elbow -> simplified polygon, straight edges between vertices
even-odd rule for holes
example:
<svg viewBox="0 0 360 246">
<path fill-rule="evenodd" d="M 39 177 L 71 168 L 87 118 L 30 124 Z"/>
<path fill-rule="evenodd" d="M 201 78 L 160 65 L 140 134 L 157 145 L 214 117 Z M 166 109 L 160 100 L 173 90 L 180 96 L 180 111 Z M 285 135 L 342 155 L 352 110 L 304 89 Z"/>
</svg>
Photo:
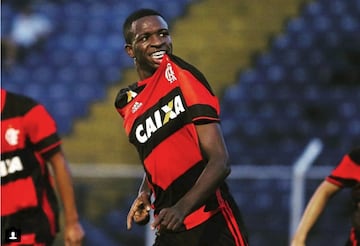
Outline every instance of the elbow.
<svg viewBox="0 0 360 246">
<path fill-rule="evenodd" d="M 231 169 L 229 165 L 227 165 L 224 170 L 224 178 L 228 177 L 230 175 L 231 171 Z"/>
<path fill-rule="evenodd" d="M 223 156 L 221 163 L 222 163 L 222 172 L 224 179 L 228 176 L 229 176 L 231 172 L 231 168 L 229 164 L 229 157 L 227 153 Z"/>
</svg>

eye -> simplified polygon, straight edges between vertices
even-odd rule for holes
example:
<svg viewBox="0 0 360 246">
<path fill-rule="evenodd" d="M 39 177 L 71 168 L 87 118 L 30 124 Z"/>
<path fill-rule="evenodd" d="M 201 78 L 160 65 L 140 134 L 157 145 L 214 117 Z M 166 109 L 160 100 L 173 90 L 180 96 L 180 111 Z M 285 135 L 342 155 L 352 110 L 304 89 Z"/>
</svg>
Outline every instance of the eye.
<svg viewBox="0 0 360 246">
<path fill-rule="evenodd" d="M 160 32 L 159 35 L 160 37 L 164 37 L 169 36 L 169 32 L 166 30 L 164 30 Z"/>
<path fill-rule="evenodd" d="M 139 41 L 144 42 L 146 42 L 148 40 L 149 36 L 147 35 L 142 36 L 140 37 Z"/>
</svg>

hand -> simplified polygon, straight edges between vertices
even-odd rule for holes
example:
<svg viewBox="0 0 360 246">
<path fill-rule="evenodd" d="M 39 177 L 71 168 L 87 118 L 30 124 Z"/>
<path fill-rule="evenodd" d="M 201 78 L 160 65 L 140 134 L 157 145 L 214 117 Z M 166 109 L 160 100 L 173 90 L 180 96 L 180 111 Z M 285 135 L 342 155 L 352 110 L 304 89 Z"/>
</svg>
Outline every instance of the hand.
<svg viewBox="0 0 360 246">
<path fill-rule="evenodd" d="M 151 225 L 151 227 L 153 230 L 159 226 L 161 227 L 159 228 L 165 228 L 168 230 L 176 231 L 177 230 L 183 225 L 183 222 L 185 217 L 181 211 L 175 207 L 169 207 L 171 208 L 166 208 L 162 209 Z"/>
<path fill-rule="evenodd" d="M 78 246 L 82 245 L 82 241 L 85 235 L 85 233 L 80 223 L 76 222 L 78 223 L 75 223 L 68 225 L 65 226 L 64 236 L 65 238 L 65 246 Z"/>
<path fill-rule="evenodd" d="M 148 223 L 150 217 L 149 213 L 151 208 L 150 203 L 149 197 L 150 195 L 146 192 L 142 191 L 138 196 L 133 203 L 128 214 L 127 219 L 127 229 L 130 230 L 132 226 L 132 221 L 140 225 L 144 225 Z"/>
</svg>

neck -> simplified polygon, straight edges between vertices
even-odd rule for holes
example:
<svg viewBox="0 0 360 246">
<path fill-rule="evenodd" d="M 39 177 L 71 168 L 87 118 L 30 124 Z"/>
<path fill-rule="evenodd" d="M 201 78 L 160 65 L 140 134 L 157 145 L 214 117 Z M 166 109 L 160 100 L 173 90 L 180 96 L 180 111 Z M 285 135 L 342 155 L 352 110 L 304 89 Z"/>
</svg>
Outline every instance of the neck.
<svg viewBox="0 0 360 246">
<path fill-rule="evenodd" d="M 155 71 L 154 72 L 150 72 L 146 70 L 142 69 L 138 66 L 136 66 L 136 70 L 140 80 L 144 80 L 152 76 L 153 75 Z"/>
</svg>

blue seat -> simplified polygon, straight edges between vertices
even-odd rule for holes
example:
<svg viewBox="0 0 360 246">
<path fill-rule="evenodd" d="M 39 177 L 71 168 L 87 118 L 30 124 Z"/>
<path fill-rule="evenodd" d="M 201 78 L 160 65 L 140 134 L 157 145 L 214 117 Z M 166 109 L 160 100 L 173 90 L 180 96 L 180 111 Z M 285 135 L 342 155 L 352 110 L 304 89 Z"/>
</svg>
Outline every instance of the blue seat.
<svg viewBox="0 0 360 246">
<path fill-rule="evenodd" d="M 32 72 L 28 74 L 30 82 L 32 83 L 42 85 L 46 85 L 50 84 L 54 80 L 54 76 L 55 72 L 51 67 L 43 65 L 39 65 L 41 66 L 34 67 Z"/>
<path fill-rule="evenodd" d="M 324 13 L 325 9 L 325 8 L 322 3 L 318 1 L 313 1 L 315 2 L 311 2 L 304 6 L 304 7 L 302 11 L 302 15 L 306 18 L 311 18 L 315 16 L 315 17 L 320 15 Z"/>
<path fill-rule="evenodd" d="M 54 67 L 54 73 L 56 76 L 54 80 L 53 79 L 53 84 L 60 84 L 65 85 L 63 86 L 70 85 L 76 83 L 78 83 L 78 77 L 81 72 L 78 67 L 74 66 L 66 66 L 64 65 L 55 69 Z"/>
<path fill-rule="evenodd" d="M 67 20 L 73 18 L 79 18 L 86 17 L 86 16 L 88 12 L 87 6 L 83 1 L 83 3 L 80 1 L 66 1 L 62 6 L 62 10 L 63 20 Z"/>
<path fill-rule="evenodd" d="M 281 34 L 273 39 L 272 44 L 272 49 L 276 52 L 283 50 L 285 50 L 290 47 L 291 47 L 293 40 L 292 36 L 285 33 L 286 34 Z M 294 20 L 287 25 L 289 25 L 288 28 L 289 32 L 292 31 L 297 32 L 303 27 L 299 26 L 304 24 L 300 23 L 300 20 Z M 272 62 L 276 61 L 274 59 L 270 61 Z"/>
<path fill-rule="evenodd" d="M 31 83 L 24 85 L 22 89 L 22 93 L 33 98 L 42 102 L 44 102 L 44 98 L 47 92 L 46 89 L 43 85 L 34 83 Z"/>
<path fill-rule="evenodd" d="M 81 19 L 77 18 L 69 18 L 68 20 L 62 23 L 62 28 L 63 32 L 67 34 L 67 35 L 78 36 L 85 32 L 88 23 L 83 23 L 85 22 Z"/>
<path fill-rule="evenodd" d="M 104 17 L 95 17 L 91 19 L 90 19 L 88 23 L 86 23 L 86 32 L 94 35 L 101 36 L 105 36 L 111 30 L 108 23 Z"/>
<path fill-rule="evenodd" d="M 91 84 L 91 83 L 82 82 L 84 83 L 77 83 L 72 85 L 70 89 L 73 92 L 72 95 L 77 97 L 75 101 L 83 101 L 87 102 L 96 101 L 105 98 L 106 92 L 105 87 L 95 83 Z"/>
<path fill-rule="evenodd" d="M 70 51 L 75 51 L 80 49 L 81 48 L 80 37 L 74 35 L 69 33 L 70 34 L 66 33 L 58 37 L 54 40 L 53 47 L 61 50 Z"/>
<path fill-rule="evenodd" d="M 305 17 L 300 16 L 295 18 L 294 18 L 288 21 L 286 29 L 286 34 L 287 32 L 290 36 L 291 35 L 302 33 L 306 33 L 306 32 L 308 29 L 307 23 L 308 24 L 304 18 Z"/>
<path fill-rule="evenodd" d="M 356 34 L 357 33 L 360 31 L 360 24 L 359 19 L 358 17 L 359 13 L 357 13 L 357 18 L 356 16 L 348 15 L 344 15 L 340 20 L 340 25 L 339 27 L 341 31 L 346 33 L 349 32 Z"/>
</svg>

